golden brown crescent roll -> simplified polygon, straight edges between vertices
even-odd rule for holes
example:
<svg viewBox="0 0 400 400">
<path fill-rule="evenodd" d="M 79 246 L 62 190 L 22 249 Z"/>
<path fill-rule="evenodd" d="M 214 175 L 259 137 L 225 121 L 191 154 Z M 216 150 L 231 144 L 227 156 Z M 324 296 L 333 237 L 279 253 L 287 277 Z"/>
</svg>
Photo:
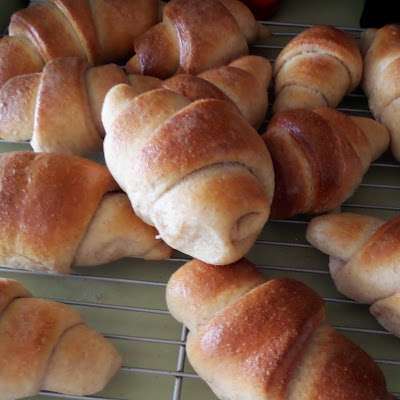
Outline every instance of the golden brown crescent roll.
<svg viewBox="0 0 400 400">
<path fill-rule="evenodd" d="M 165 80 L 149 76 L 134 74 L 127 74 L 128 81 L 138 94 L 157 88 L 165 88 L 183 95 L 192 101 L 210 98 L 228 101 L 235 105 L 249 123 L 258 129 L 264 120 L 268 106 L 268 88 L 270 84 L 272 75 L 272 68 L 270 62 L 264 57 L 250 55 L 241 57 L 224 66 L 212 68 L 197 75 L 179 74 Z"/>
<path fill-rule="evenodd" d="M 306 239 L 318 249 L 330 256 L 329 266 L 332 277 L 339 291 L 348 297 L 363 303 L 372 304 L 370 311 L 387 330 L 400 337 L 400 272 L 399 268 L 400 252 L 400 216 L 387 221 L 374 217 L 349 213 L 336 214 L 320 216 L 311 220 L 307 229 Z"/>
<path fill-rule="evenodd" d="M 65 394 L 82 396 L 95 393 L 103 389 L 120 367 L 122 362 L 121 357 L 113 345 L 100 334 L 87 326 L 80 315 L 69 306 L 56 302 L 32 297 L 28 290 L 15 280 L 0 278 L 0 400 L 12 400 L 35 395 L 42 389 Z"/>
<path fill-rule="evenodd" d="M 133 54 L 132 44 L 134 38 L 155 24 L 158 11 L 158 0 L 115 0 L 111 1 L 103 0 L 50 0 L 18 11 L 12 15 L 9 27 L 9 36 L 0 39 L 0 87 L 8 80 L 15 76 L 36 72 L 40 72 L 44 64 L 56 58 L 63 57 L 78 57 L 88 62 L 90 66 L 125 60 Z"/>
<path fill-rule="evenodd" d="M 274 177 L 271 160 L 267 149 L 257 132 L 231 103 L 223 100 L 207 99 L 191 102 L 188 98 L 163 88 L 146 92 L 138 96 L 134 89 L 127 85 L 117 85 L 107 93 L 103 107 L 102 118 L 106 133 L 104 144 L 104 151 L 106 163 L 117 182 L 128 195 L 135 211 L 145 222 L 156 227 L 162 239 L 172 247 L 192 256 L 217 264 L 224 264 L 239 259 L 249 250 L 268 218 L 274 185 Z"/>
<path fill-rule="evenodd" d="M 276 179 L 274 199 L 272 204 L 271 215 L 275 218 L 286 218 L 299 214 L 311 214 L 325 212 L 335 209 L 351 196 L 360 183 L 371 162 L 384 152 L 389 144 L 389 134 L 386 128 L 375 120 L 367 118 L 348 116 L 331 108 L 325 107 L 313 111 L 304 109 L 294 109 L 283 111 L 274 115 L 269 124 L 266 131 L 262 136 L 270 152 L 273 161 Z"/>
<path fill-rule="evenodd" d="M 364 69 L 362 83 L 363 89 L 369 100 L 369 106 L 375 118 L 388 128 L 391 135 L 391 149 L 395 158 L 400 162 L 400 119 L 399 115 L 400 99 L 400 85 L 399 81 L 400 77 L 400 24 L 393 24 L 385 26 L 380 29 L 370 28 L 365 31 L 361 34 L 361 46 L 363 54 Z"/>
<path fill-rule="evenodd" d="M 112 191 L 118 187 L 106 167 L 92 161 L 74 156 L 54 153 L 12 152 L 0 154 L 0 231 L 2 239 L 0 246 L 0 265 L 12 268 L 35 270 L 64 274 L 69 273 L 73 266 L 95 265 L 105 263 L 126 256 L 136 256 L 153 259 L 159 259 L 171 256 L 172 250 L 157 237 L 158 233 L 154 228 L 143 223 L 134 213 L 126 194 Z"/>
<path fill-rule="evenodd" d="M 187 97 L 192 101 L 207 98 L 212 98 L 230 101 L 235 105 L 250 124 L 258 129 L 264 121 L 267 112 L 268 104 L 268 89 L 272 75 L 272 68 L 270 63 L 266 58 L 262 57 L 249 55 L 241 57 L 235 60 L 227 65 L 209 69 L 196 76 L 185 74 L 180 74 L 166 80 L 161 83 L 161 87 L 180 93 Z"/>
<path fill-rule="evenodd" d="M 299 281 L 283 278 L 266 281 L 253 264 L 244 259 L 230 265 L 222 266 L 209 265 L 195 259 L 187 263 L 172 275 L 167 285 L 166 296 L 168 308 L 173 316 L 189 328 L 186 349 L 189 361 L 200 377 L 206 381 L 218 398 L 226 400 L 253 399 L 320 400 L 390 400 L 394 398 L 388 393 L 383 374 L 372 358 L 343 335 L 324 323 L 325 311 L 323 299 L 309 287 Z"/>
<path fill-rule="evenodd" d="M 126 65 L 127 72 L 154 76 L 164 79 L 178 73 L 184 73 L 196 75 L 205 70 L 214 67 L 224 65 L 235 59 L 248 53 L 248 43 L 252 43 L 261 36 L 268 35 L 269 31 L 255 20 L 250 10 L 241 2 L 237 0 L 172 0 L 165 5 L 163 13 L 163 20 L 139 36 L 133 41 L 136 54 Z"/>
<path fill-rule="evenodd" d="M 279 54 L 274 64 L 275 94 L 275 100 L 273 106 L 274 113 L 293 108 L 302 108 L 311 109 L 328 106 L 333 108 L 337 106 L 345 95 L 351 92 L 359 85 L 362 74 L 362 58 L 356 42 L 349 34 L 335 27 L 323 25 L 316 25 L 305 30 L 289 42 Z"/>
<path fill-rule="evenodd" d="M 30 140 L 34 150 L 38 152 L 59 152 L 80 155 L 85 155 L 101 150 L 105 132 L 101 122 L 101 110 L 104 98 L 109 89 L 117 84 L 128 82 L 123 69 L 114 64 L 109 64 L 91 68 L 80 58 L 59 58 L 48 63 L 44 68 L 42 73 L 27 74 L 11 78 L 0 90 L 0 137 L 15 142 Z"/>
</svg>

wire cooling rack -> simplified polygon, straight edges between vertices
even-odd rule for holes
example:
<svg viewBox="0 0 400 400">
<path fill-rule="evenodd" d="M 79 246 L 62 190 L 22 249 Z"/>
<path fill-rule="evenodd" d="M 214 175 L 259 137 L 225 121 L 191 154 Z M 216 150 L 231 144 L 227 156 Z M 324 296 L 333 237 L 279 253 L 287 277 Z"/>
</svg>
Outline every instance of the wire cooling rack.
<svg viewBox="0 0 400 400">
<path fill-rule="evenodd" d="M 216 400 L 215 396 L 203 381 L 194 372 L 185 355 L 186 328 L 172 318 L 165 304 L 165 289 L 169 276 L 187 261 L 186 255 L 176 253 L 172 259 L 156 262 L 127 258 L 103 266 L 76 269 L 70 276 L 58 276 L 0 268 L 0 276 L 19 280 L 36 296 L 56 300 L 70 305 L 81 313 L 89 325 L 101 332 L 114 344 L 123 356 L 123 367 L 102 392 L 90 397 L 70 396 L 42 392 L 30 400 L 68 399 L 125 400 Z M 288 220 L 269 220 L 247 258 L 256 264 L 268 279 L 285 276 L 300 280 L 317 290 L 325 300 L 327 308 L 327 322 L 360 346 L 374 358 L 385 374 L 389 389 L 395 396 L 400 397 L 400 340 L 384 330 L 368 312 L 368 307 L 349 300 L 336 291 L 328 270 L 328 258 L 308 244 L 304 237 L 309 217 L 298 217 Z M 355 194 L 342 207 L 343 211 L 359 212 L 388 219 L 398 214 L 400 205 L 399 164 L 387 153 L 372 164 Z M 288 41 L 308 26 L 299 24 L 267 23 L 274 35 L 265 42 L 252 46 L 251 53 L 264 56 L 273 63 L 278 53 Z M 344 99 L 338 109 L 348 114 L 371 117 L 365 95 L 359 90 Z M 31 150 L 29 143 L 17 144 L 1 141 L 0 151 Z M 355 37 L 359 37 L 360 30 L 342 27 Z M 102 162 L 102 154 L 97 154 L 93 158 Z M 263 130 L 268 122 L 268 115 Z"/>
</svg>

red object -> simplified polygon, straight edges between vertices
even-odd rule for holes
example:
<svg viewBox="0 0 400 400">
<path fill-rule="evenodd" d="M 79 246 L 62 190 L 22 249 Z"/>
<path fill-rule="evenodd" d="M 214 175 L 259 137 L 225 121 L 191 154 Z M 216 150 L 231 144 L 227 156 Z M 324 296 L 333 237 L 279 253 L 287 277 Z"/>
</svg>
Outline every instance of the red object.
<svg viewBox="0 0 400 400">
<path fill-rule="evenodd" d="M 251 10 L 254 15 L 256 19 L 262 20 L 263 19 L 267 19 L 274 15 L 277 11 L 279 7 L 280 0 L 242 0 L 243 3 L 247 5 L 247 7 Z"/>
</svg>

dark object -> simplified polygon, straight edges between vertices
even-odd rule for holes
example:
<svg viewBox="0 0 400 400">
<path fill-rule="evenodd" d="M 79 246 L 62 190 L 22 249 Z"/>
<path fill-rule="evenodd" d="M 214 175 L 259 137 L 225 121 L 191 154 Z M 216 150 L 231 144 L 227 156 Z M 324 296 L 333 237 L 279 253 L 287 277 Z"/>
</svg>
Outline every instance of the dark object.
<svg viewBox="0 0 400 400">
<path fill-rule="evenodd" d="M 264 20 L 269 18 L 273 16 L 277 12 L 279 5 L 280 0 L 241 0 L 250 9 L 257 20 Z"/>
<path fill-rule="evenodd" d="M 388 0 L 365 0 L 364 8 L 360 20 L 360 28 L 367 28 L 372 27 L 379 28 L 387 24 L 400 22 L 399 5 L 398 1 Z"/>
</svg>

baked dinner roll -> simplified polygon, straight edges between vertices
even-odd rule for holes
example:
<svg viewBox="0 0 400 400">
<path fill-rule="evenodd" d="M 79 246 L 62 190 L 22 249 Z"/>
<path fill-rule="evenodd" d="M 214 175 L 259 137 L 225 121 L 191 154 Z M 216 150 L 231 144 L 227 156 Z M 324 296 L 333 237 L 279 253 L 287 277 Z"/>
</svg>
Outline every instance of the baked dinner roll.
<svg viewBox="0 0 400 400">
<path fill-rule="evenodd" d="M 218 398 L 226 400 L 265 399 L 308 400 L 312 399 L 325 400 L 358 400 L 395 399 L 388 393 L 383 373 L 371 357 L 344 336 L 325 323 L 325 306 L 322 298 L 308 286 L 296 280 L 283 278 L 266 281 L 254 265 L 244 259 L 227 266 L 209 265 L 195 259 L 187 263 L 172 275 L 167 285 L 166 296 L 168 308 L 176 319 L 188 326 L 190 331 L 187 338 L 186 351 L 189 361 L 199 376 L 206 381 Z"/>
<path fill-rule="evenodd" d="M 64 304 L 33 297 L 28 290 L 15 280 L 0 278 L 0 400 L 12 400 L 36 395 L 41 389 L 71 395 L 82 396 L 98 392 L 103 389 L 121 366 L 122 360 L 115 347 L 99 333 L 87 326 L 80 315 L 72 308 Z"/>
<path fill-rule="evenodd" d="M 356 41 L 347 33 L 335 27 L 323 25 L 315 25 L 305 30 L 289 42 L 280 53 L 274 63 L 275 99 L 272 112 L 276 113 L 287 109 L 300 108 L 311 109 L 329 106 L 335 108 L 345 95 L 353 91 L 360 83 L 362 72 L 362 58 Z"/>
<path fill-rule="evenodd" d="M 165 79 L 177 73 L 184 73 L 196 75 L 205 70 L 218 66 L 224 65 L 241 56 L 248 54 L 248 44 L 270 34 L 269 30 L 257 22 L 249 9 L 241 2 L 237 0 L 172 0 L 165 5 L 163 13 L 163 20 L 139 36 L 134 41 L 135 54 L 126 65 L 126 70 L 130 73 L 149 75 Z"/>
<path fill-rule="evenodd" d="M 104 102 L 102 118 L 105 129 L 104 151 L 106 163 L 117 182 L 128 195 L 137 215 L 150 225 L 155 226 L 163 240 L 172 247 L 189 255 L 217 264 L 225 264 L 241 258 L 251 247 L 268 218 L 274 185 L 274 175 L 268 151 L 261 138 L 233 105 L 224 100 L 206 99 L 192 102 L 187 98 L 167 89 L 157 89 L 138 95 L 129 85 L 118 85 L 109 91 Z"/>
<path fill-rule="evenodd" d="M 369 216 L 350 213 L 335 214 L 320 216 L 312 219 L 307 229 L 306 239 L 318 249 L 329 255 L 329 266 L 332 277 L 338 290 L 346 296 L 363 303 L 372 304 L 370 311 L 387 330 L 400 337 L 400 271 L 398 267 L 400 258 L 399 234 L 400 230 L 400 217 L 396 217 L 388 221 Z"/>
<path fill-rule="evenodd" d="M 369 28 L 361 34 L 361 46 L 363 54 L 364 69 L 362 83 L 362 87 L 368 99 L 370 109 L 375 118 L 388 128 L 391 136 L 391 149 L 395 158 L 400 162 L 400 132 L 399 105 L 400 85 L 399 81 L 400 73 L 400 24 L 390 24 L 379 29 Z"/>
<path fill-rule="evenodd" d="M 135 215 L 126 194 L 116 191 L 118 187 L 106 167 L 92 161 L 74 156 L 52 153 L 12 152 L 0 154 L 0 231 L 2 239 L 0 246 L 0 265 L 11 268 L 46 271 L 51 273 L 68 274 L 74 266 L 87 266 L 101 264 L 126 256 L 136 256 L 151 259 L 160 259 L 170 257 L 173 250 L 157 237 L 158 233 L 154 228 L 147 225 Z"/>
<path fill-rule="evenodd" d="M 271 216 L 275 218 L 287 218 L 299 214 L 312 214 L 325 212 L 335 209 L 351 196 L 359 185 L 371 162 L 384 152 L 389 144 L 390 137 L 386 128 L 375 120 L 367 118 L 350 116 L 330 108 L 327 107 L 313 110 L 295 109 L 283 111 L 274 115 L 267 126 L 267 130 L 262 136 L 271 154 L 276 178 L 275 191 L 272 205 Z"/>
</svg>

